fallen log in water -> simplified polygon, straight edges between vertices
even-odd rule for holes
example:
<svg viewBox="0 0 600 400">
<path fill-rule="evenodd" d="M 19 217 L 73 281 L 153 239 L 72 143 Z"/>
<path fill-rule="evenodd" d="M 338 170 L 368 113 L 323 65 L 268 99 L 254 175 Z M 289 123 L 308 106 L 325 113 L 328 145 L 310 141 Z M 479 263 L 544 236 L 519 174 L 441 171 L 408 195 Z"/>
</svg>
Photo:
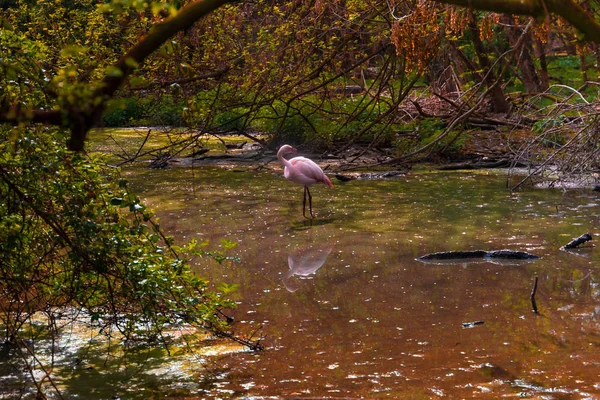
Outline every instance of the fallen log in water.
<svg viewBox="0 0 600 400">
<path fill-rule="evenodd" d="M 508 159 L 498 159 L 492 160 L 471 161 L 460 163 L 444 165 L 438 167 L 437 170 L 467 170 L 484 169 L 501 168 L 505 168 L 514 167 L 516 163 Z"/>
<path fill-rule="evenodd" d="M 226 149 L 241 149 L 246 145 L 247 141 L 242 142 L 244 143 L 226 143 L 225 145 Z"/>
<path fill-rule="evenodd" d="M 202 155 L 208 152 L 210 150 L 206 148 L 201 148 L 197 150 L 186 156 L 186 157 L 191 158 L 197 157 Z"/>
<path fill-rule="evenodd" d="M 483 258 L 487 253 L 487 251 L 481 250 L 475 250 L 473 251 L 452 251 L 431 253 L 417 258 L 417 259 L 422 260 L 445 260 L 452 259 L 475 258 Z"/>
<path fill-rule="evenodd" d="M 576 248 L 580 245 L 588 241 L 592 241 L 592 235 L 589 233 L 585 233 L 579 237 L 572 240 L 567 244 L 561 247 L 561 250 L 567 249 L 571 249 Z"/>
<path fill-rule="evenodd" d="M 508 250 L 504 249 L 502 250 L 486 251 L 482 250 L 462 251 L 452 251 L 432 253 L 416 258 L 419 260 L 445 260 L 460 259 L 481 258 L 521 260 L 528 260 L 537 259 L 540 257 L 526 252 Z"/>
<path fill-rule="evenodd" d="M 504 249 L 502 250 L 488 251 L 484 258 L 493 258 L 514 259 L 538 259 L 539 257 L 535 255 L 526 252 L 518 251 L 513 251 Z"/>
<path fill-rule="evenodd" d="M 401 177 L 406 175 L 406 171 L 389 171 L 385 172 L 373 172 L 355 173 L 335 174 L 334 177 L 343 182 L 354 180 L 374 180 L 387 179 Z"/>
</svg>

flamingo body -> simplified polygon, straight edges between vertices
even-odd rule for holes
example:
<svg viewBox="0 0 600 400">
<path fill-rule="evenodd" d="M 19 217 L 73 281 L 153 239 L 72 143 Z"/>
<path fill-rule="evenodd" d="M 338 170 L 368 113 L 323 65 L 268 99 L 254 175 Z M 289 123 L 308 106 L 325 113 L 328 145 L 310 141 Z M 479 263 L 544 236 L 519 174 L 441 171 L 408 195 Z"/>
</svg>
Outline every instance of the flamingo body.
<svg viewBox="0 0 600 400">
<path fill-rule="evenodd" d="M 333 184 L 316 163 L 309 159 L 304 157 L 296 157 L 289 160 L 292 167 L 288 168 L 287 165 L 284 170 L 284 175 L 286 179 L 303 186 L 310 186 L 317 183 L 323 183 L 333 188 Z"/>
<path fill-rule="evenodd" d="M 322 183 L 332 188 L 333 185 L 328 177 L 316 163 L 307 158 L 299 156 L 288 160 L 284 157 L 287 154 L 296 154 L 297 150 L 289 145 L 282 145 L 277 154 L 278 159 L 284 166 L 284 177 L 288 180 L 297 184 L 304 186 L 303 214 L 306 218 L 305 211 L 307 193 L 309 198 L 310 214 L 312 218 L 312 197 L 309 190 L 309 186 L 318 183 Z"/>
</svg>

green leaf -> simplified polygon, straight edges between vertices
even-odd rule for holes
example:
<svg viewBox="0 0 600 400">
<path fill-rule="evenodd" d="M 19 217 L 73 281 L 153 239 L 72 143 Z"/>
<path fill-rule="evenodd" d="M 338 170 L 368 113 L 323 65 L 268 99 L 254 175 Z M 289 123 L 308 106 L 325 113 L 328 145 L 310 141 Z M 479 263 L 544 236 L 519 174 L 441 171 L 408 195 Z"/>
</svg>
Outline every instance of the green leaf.
<svg viewBox="0 0 600 400">
<path fill-rule="evenodd" d="M 106 75 L 110 77 L 119 77 L 123 76 L 123 71 L 120 69 L 114 66 L 109 66 L 106 70 Z"/>
<path fill-rule="evenodd" d="M 76 56 L 87 53 L 88 49 L 87 47 L 75 45 L 71 45 L 66 47 L 61 50 L 60 54 L 63 58 Z"/>
<path fill-rule="evenodd" d="M 98 7 L 97 11 L 102 14 L 104 14 L 109 13 L 113 11 L 113 8 L 111 4 L 105 4 L 98 6 Z"/>
<path fill-rule="evenodd" d="M 9 21 L 3 18 L 0 18 L 0 27 L 4 30 L 10 31 L 14 31 L 14 29 L 12 25 L 11 25 Z"/>
<path fill-rule="evenodd" d="M 151 6 L 152 14 L 156 16 L 157 15 L 166 8 L 166 4 L 161 2 L 153 2 Z"/>
<path fill-rule="evenodd" d="M 142 87 L 147 85 L 147 80 L 143 77 L 134 76 L 129 79 L 129 83 L 132 87 L 136 88 L 138 87 Z"/>
<path fill-rule="evenodd" d="M 228 295 L 238 290 L 240 285 L 238 284 L 232 284 L 222 283 L 218 285 L 217 289 L 223 293 L 223 294 Z"/>
<path fill-rule="evenodd" d="M 131 57 L 127 57 L 125 61 L 126 65 L 132 68 L 136 69 L 139 67 L 139 63 L 134 59 Z"/>
<path fill-rule="evenodd" d="M 227 239 L 221 239 L 220 241 L 222 246 L 224 250 L 227 250 L 235 248 L 238 244 L 237 242 L 231 241 Z"/>
</svg>

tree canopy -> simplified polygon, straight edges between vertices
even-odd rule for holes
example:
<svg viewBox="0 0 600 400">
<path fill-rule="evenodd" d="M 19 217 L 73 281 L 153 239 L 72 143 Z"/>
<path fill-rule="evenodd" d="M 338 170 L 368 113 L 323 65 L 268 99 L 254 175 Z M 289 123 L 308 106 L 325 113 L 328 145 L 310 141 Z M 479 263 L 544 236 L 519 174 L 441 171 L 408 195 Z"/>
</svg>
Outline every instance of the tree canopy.
<svg viewBox="0 0 600 400">
<path fill-rule="evenodd" d="M 70 128 L 69 148 L 81 151 L 89 128 L 102 125 L 102 115 L 115 97 L 171 93 L 185 103 L 185 112 L 179 112 L 187 125 L 207 130 L 223 127 L 276 129 L 280 134 L 289 131 L 323 131 L 319 119 L 333 125 L 328 138 L 346 137 L 349 130 L 355 138 L 374 130 L 385 136 L 395 111 L 424 73 L 426 79 L 436 74 L 436 68 L 452 67 L 463 85 L 481 84 L 489 90 L 493 110 L 507 112 L 509 105 L 501 88 L 510 84 L 499 72 L 507 73 L 509 57 L 495 61 L 506 50 L 498 47 L 497 39 L 506 35 L 521 59 L 515 75 L 527 87 L 547 74 L 543 59 L 558 38 L 584 56 L 595 52 L 595 45 L 587 45 L 579 38 L 598 43 L 597 20 L 592 2 L 482 1 L 346 2 L 342 3 L 297 1 L 238 3 L 211 0 L 167 3 L 122 2 L 102 3 L 81 0 L 69 2 L 7 3 L 2 14 L 4 61 L 4 93 L 0 107 L 1 121 L 31 121 Z M 333 98 L 350 85 L 363 89 L 362 101 L 341 109 Z M 537 22 L 523 32 L 526 20 L 516 18 L 505 20 L 502 26 L 489 25 L 499 17 L 477 13 L 475 9 L 535 17 Z M 537 57 L 532 52 L 539 53 L 541 64 L 526 61 Z M 471 78 L 460 71 L 470 69 Z M 449 50 L 454 54 L 441 60 Z M 463 9 L 444 4 L 463 5 Z"/>
</svg>

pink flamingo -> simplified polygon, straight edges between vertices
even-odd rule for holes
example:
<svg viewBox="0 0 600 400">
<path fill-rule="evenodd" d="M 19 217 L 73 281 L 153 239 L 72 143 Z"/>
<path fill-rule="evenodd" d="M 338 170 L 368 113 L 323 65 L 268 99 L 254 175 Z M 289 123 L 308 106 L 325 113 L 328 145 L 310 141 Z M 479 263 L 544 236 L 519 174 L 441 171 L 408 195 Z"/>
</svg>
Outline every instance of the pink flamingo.
<svg viewBox="0 0 600 400">
<path fill-rule="evenodd" d="M 297 150 L 293 147 L 289 145 L 282 145 L 278 152 L 277 156 L 280 162 L 285 166 L 284 171 L 284 177 L 288 180 L 304 186 L 303 211 L 303 217 L 308 218 L 305 214 L 306 202 L 307 193 L 308 194 L 311 219 L 314 218 L 312 211 L 312 197 L 309 190 L 309 186 L 318 183 L 322 183 L 330 187 L 334 187 L 330 180 L 316 163 L 309 159 L 301 156 L 287 160 L 283 155 L 290 154 L 297 154 Z"/>
</svg>

